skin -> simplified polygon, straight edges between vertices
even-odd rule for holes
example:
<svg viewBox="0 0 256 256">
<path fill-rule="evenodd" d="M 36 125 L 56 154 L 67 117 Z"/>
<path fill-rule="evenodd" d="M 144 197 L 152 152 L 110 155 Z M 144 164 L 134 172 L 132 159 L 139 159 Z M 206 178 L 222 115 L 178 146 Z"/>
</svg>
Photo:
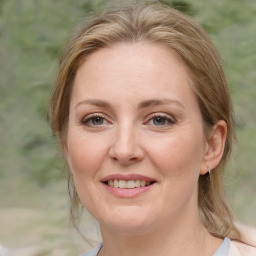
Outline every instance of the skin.
<svg viewBox="0 0 256 256">
<path fill-rule="evenodd" d="M 190 86 L 192 82 L 186 67 L 181 59 L 175 52 L 158 45 L 138 44 L 119 44 L 112 47 L 101 49 L 90 55 L 77 71 L 71 98 L 66 150 L 66 158 L 74 178 L 76 188 L 82 202 L 86 208 L 98 221 L 101 229 L 104 245 L 99 255 L 157 255 L 161 256 L 180 255 L 212 255 L 222 241 L 210 235 L 200 223 L 197 202 L 198 177 L 207 172 L 207 165 L 212 169 L 221 161 L 226 135 L 226 123 L 220 120 L 212 129 L 208 138 L 204 136 L 202 118 L 198 104 Z M 111 174 L 139 174 L 152 178 L 157 182 L 146 192 L 132 198 L 121 198 L 109 193 L 101 180 Z"/>
</svg>

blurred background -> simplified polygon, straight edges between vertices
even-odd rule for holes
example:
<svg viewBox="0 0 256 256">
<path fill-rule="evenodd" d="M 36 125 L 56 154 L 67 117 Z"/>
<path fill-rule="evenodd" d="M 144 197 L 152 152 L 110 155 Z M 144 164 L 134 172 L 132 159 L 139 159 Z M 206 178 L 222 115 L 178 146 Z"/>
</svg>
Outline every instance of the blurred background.
<svg viewBox="0 0 256 256">
<path fill-rule="evenodd" d="M 72 227 L 69 222 L 69 204 L 66 183 L 66 175 L 67 169 L 61 158 L 45 117 L 46 108 L 58 67 L 58 60 L 61 52 L 74 25 L 81 22 L 84 18 L 113 4 L 123 4 L 130 1 L 78 0 L 0 0 L 0 255 L 39 256 L 51 255 L 55 256 L 78 255 L 98 243 L 100 236 L 95 222 L 88 214 L 84 214 L 81 229 L 85 240 Z M 224 182 L 227 195 L 236 214 L 241 221 L 250 224 L 256 225 L 256 114 L 256 4 L 255 0 L 224 0 L 220 1 L 204 0 L 191 0 L 178 1 L 164 0 L 160 2 L 170 5 L 191 16 L 201 24 L 211 36 L 222 58 L 234 104 L 238 141 L 226 173 Z"/>
</svg>

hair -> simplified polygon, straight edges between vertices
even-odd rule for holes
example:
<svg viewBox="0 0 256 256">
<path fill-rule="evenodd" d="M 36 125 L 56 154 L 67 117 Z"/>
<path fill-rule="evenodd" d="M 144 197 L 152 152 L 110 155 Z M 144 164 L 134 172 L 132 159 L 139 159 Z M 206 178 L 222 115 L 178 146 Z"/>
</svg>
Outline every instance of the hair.
<svg viewBox="0 0 256 256">
<path fill-rule="evenodd" d="M 59 140 L 62 149 L 65 149 L 67 127 L 69 119 L 69 108 L 73 82 L 77 71 L 81 64 L 85 61 L 87 56 L 100 49 L 112 46 L 119 43 L 151 43 L 161 45 L 177 52 L 183 60 L 189 71 L 190 76 L 193 82 L 191 86 L 199 105 L 204 125 L 208 130 L 221 119 L 227 123 L 227 136 L 223 156 L 219 164 L 210 174 L 199 176 L 198 195 L 198 205 L 201 221 L 210 234 L 219 237 L 228 237 L 239 240 L 240 234 L 234 223 L 234 216 L 225 198 L 222 183 L 224 168 L 230 154 L 235 136 L 233 112 L 232 104 L 220 58 L 210 39 L 201 27 L 189 17 L 167 6 L 159 4 L 141 4 L 121 8 L 117 10 L 109 11 L 98 15 L 82 26 L 79 31 L 70 40 L 63 52 L 60 62 L 59 70 L 50 103 L 49 115 L 53 132 Z M 76 227 L 79 209 L 82 207 L 74 185 L 72 176 L 69 172 L 68 184 L 71 203 L 71 220 Z"/>
</svg>

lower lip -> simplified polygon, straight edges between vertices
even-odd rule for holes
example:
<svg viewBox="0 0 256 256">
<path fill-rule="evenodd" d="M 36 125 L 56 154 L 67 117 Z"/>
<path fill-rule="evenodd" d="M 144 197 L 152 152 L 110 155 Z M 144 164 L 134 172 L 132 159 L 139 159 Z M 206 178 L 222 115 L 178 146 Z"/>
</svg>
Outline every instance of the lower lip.
<svg viewBox="0 0 256 256">
<path fill-rule="evenodd" d="M 135 188 L 131 189 L 126 189 L 114 187 L 109 186 L 103 183 L 103 184 L 107 191 L 114 195 L 118 197 L 125 198 L 133 198 L 140 195 L 145 193 L 151 189 L 154 185 L 155 183 L 152 184 L 144 187 Z"/>
</svg>

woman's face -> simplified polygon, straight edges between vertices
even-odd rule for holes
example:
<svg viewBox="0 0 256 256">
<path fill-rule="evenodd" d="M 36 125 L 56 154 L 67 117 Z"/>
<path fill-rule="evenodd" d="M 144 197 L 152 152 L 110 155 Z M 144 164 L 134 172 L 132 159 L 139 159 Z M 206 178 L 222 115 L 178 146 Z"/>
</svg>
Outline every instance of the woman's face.
<svg viewBox="0 0 256 256">
<path fill-rule="evenodd" d="M 190 86 L 191 81 L 185 66 L 180 57 L 173 51 L 167 50 L 162 46 L 151 44 L 120 44 L 109 48 L 102 49 L 90 55 L 77 71 L 71 98 L 66 150 L 66 157 L 73 175 L 76 188 L 82 202 L 86 208 L 99 222 L 101 226 L 107 229 L 125 233 L 142 233 L 160 225 L 194 217 L 197 212 L 197 185 L 200 169 L 204 168 L 204 157 L 206 144 L 203 133 L 203 124 L 198 104 Z"/>
</svg>

